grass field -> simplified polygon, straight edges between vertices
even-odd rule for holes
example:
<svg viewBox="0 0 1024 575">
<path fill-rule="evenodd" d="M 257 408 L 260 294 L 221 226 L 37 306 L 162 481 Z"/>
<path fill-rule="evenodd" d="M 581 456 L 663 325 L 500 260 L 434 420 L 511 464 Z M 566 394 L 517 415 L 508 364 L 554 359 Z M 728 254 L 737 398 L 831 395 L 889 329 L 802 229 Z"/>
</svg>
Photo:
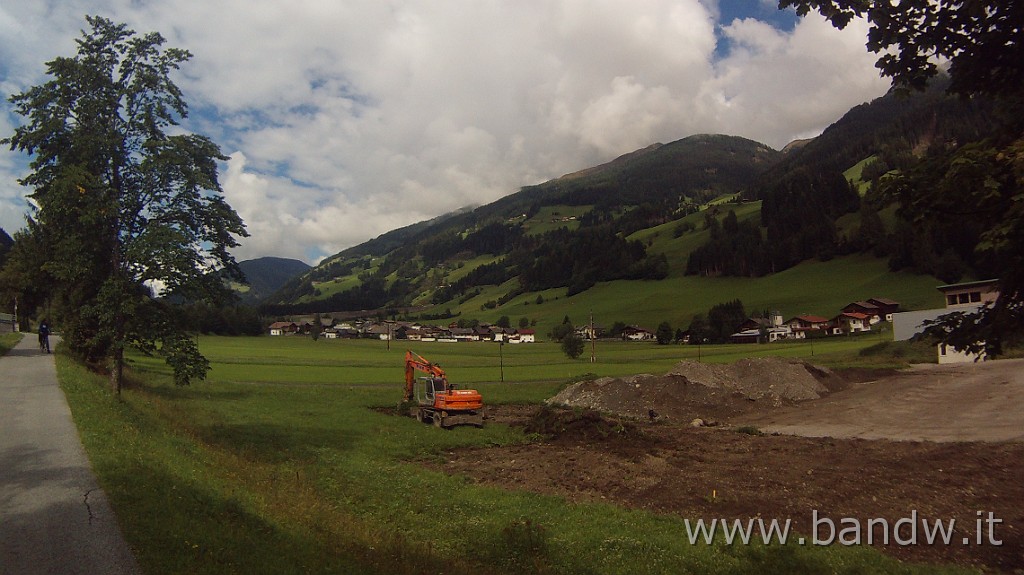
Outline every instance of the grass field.
<svg viewBox="0 0 1024 575">
<path fill-rule="evenodd" d="M 313 341 L 306 338 L 201 338 L 199 344 L 214 366 L 208 381 L 175 388 L 160 362 L 133 356 L 130 382 L 119 401 L 110 396 L 104 378 L 90 373 L 58 354 L 58 372 L 95 470 L 146 573 L 583 573 L 932 573 L 936 570 L 902 565 L 868 549 L 836 547 L 689 545 L 681 518 L 596 504 L 570 504 L 560 498 L 479 486 L 426 468 L 418 462 L 439 460 L 447 451 L 531 441 L 519 431 L 500 425 L 443 431 L 386 413 L 401 396 L 402 349 L 371 341 Z M 552 344 L 530 344 L 498 346 L 468 343 L 419 345 L 416 350 L 446 367 L 453 381 L 480 388 L 489 402 L 537 402 L 555 393 L 566 374 L 656 372 L 697 350 L 688 347 L 617 343 L 598 345 L 597 363 L 569 360 Z M 815 358 L 829 362 L 856 361 L 860 350 L 876 344 L 872 337 L 814 342 Z M 720 361 L 752 353 L 800 355 L 811 346 L 704 346 L 701 360 Z M 504 362 L 506 384 L 499 381 L 500 360 Z"/>
<path fill-rule="evenodd" d="M 497 388 L 518 386 L 525 383 L 559 382 L 591 374 L 599 376 L 619 376 L 640 373 L 664 373 L 679 361 L 730 362 L 740 358 L 769 356 L 800 357 L 827 365 L 843 361 L 863 349 L 887 340 L 883 333 L 759 345 L 658 345 L 647 342 L 598 341 L 577 360 L 569 360 L 555 343 L 500 345 L 490 342 L 451 343 L 394 341 L 390 343 L 376 340 L 329 340 L 295 336 L 273 337 L 200 337 L 201 348 L 213 366 L 208 383 L 310 384 L 359 386 L 400 385 L 405 350 L 410 349 L 446 368 L 455 384 L 493 385 Z M 162 375 L 167 371 L 161 358 L 135 356 L 131 364 L 139 374 Z M 592 351 L 596 362 L 590 361 Z"/>
</svg>

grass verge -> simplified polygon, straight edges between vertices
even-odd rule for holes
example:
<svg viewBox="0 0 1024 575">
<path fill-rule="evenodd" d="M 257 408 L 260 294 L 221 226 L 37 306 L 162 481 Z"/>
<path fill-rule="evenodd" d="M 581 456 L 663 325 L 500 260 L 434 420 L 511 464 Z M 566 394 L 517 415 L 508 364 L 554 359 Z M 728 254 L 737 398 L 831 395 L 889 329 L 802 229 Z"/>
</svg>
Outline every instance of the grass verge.
<svg viewBox="0 0 1024 575">
<path fill-rule="evenodd" d="M 12 333 L 8 333 L 0 334 L 0 356 L 4 355 L 12 349 L 21 341 L 23 334 L 16 332 Z"/>
</svg>

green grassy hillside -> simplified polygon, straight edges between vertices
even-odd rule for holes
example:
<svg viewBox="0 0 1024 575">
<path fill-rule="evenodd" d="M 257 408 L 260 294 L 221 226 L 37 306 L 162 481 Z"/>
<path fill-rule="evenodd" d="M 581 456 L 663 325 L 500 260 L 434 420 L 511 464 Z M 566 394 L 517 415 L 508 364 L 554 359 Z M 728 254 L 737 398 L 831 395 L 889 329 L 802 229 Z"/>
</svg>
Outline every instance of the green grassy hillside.
<svg viewBox="0 0 1024 575">
<path fill-rule="evenodd" d="M 902 272 L 889 272 L 886 261 L 866 256 L 849 256 L 825 262 L 810 261 L 782 272 L 761 278 L 705 277 L 674 275 L 662 281 L 620 281 L 601 283 L 587 291 L 572 297 L 565 297 L 562 289 L 541 291 L 544 302 L 538 305 L 536 293 L 525 294 L 494 310 L 482 311 L 480 306 L 506 292 L 498 287 L 491 287 L 461 305 L 440 306 L 432 311 L 436 313 L 447 307 L 464 317 L 493 322 L 503 315 L 509 316 L 514 326 L 520 316 L 535 320 L 538 334 L 545 334 L 566 316 L 576 325 L 588 322 L 591 311 L 595 322 L 609 328 L 616 321 L 640 325 L 652 330 L 665 320 L 675 328 L 688 326 L 694 314 L 706 312 L 712 305 L 739 298 L 750 311 L 778 310 L 787 318 L 804 313 L 832 317 L 847 303 L 872 297 L 883 297 L 899 301 L 905 309 L 925 309 L 943 306 L 941 294 L 934 288 L 943 283 L 933 277 Z"/>
<path fill-rule="evenodd" d="M 925 309 L 944 305 L 941 296 L 935 287 L 944 283 L 933 277 L 906 272 L 890 272 L 885 260 L 863 255 L 836 258 L 827 262 L 812 260 L 775 274 L 758 278 L 687 276 L 683 274 L 689 253 L 708 239 L 708 231 L 703 229 L 704 211 L 668 223 L 638 232 L 629 237 L 643 242 L 651 253 L 665 254 L 669 261 L 669 277 L 659 281 L 619 281 L 600 283 L 588 291 L 567 298 L 562 288 L 524 294 L 494 309 L 481 309 L 487 302 L 497 300 L 516 286 L 514 280 L 503 285 L 483 287 L 480 294 L 462 303 L 450 302 L 433 307 L 427 313 L 440 313 L 447 309 L 463 317 L 492 323 L 502 316 L 508 316 L 515 326 L 521 317 L 528 317 L 542 336 L 567 316 L 576 325 L 588 322 L 592 311 L 595 323 L 608 327 L 619 321 L 652 329 L 665 320 L 674 328 L 687 328 L 694 314 L 706 312 L 712 305 L 739 298 L 749 311 L 778 310 L 787 318 L 804 313 L 832 317 L 847 303 L 872 297 L 883 297 L 899 301 L 905 309 Z M 740 221 L 759 218 L 760 202 L 720 205 L 719 217 L 733 209 Z M 697 229 L 678 235 L 677 228 L 690 223 Z M 544 302 L 537 305 L 539 295 Z"/>
</svg>

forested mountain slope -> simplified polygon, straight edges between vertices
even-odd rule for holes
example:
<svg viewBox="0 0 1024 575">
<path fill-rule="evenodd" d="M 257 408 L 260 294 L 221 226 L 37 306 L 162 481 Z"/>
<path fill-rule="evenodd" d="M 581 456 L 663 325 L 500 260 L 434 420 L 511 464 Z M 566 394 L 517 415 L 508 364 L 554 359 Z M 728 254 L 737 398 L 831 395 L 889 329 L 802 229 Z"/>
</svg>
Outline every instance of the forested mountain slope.
<svg viewBox="0 0 1024 575">
<path fill-rule="evenodd" d="M 945 94 L 941 85 L 926 92 L 905 97 L 891 94 L 853 109 L 820 136 L 778 152 L 756 142 L 732 136 L 698 135 L 667 144 L 654 144 L 601 165 L 575 172 L 537 186 L 530 186 L 490 204 L 403 228 L 337 254 L 288 284 L 264 302 L 271 313 L 415 308 L 426 315 L 442 315 L 487 295 L 479 308 L 498 311 L 511 301 L 544 294 L 574 297 L 598 284 L 621 281 L 657 282 L 685 276 L 760 276 L 779 272 L 809 259 L 826 260 L 857 252 L 887 260 L 890 270 L 904 269 L 954 280 L 965 274 L 984 272 L 984 266 L 970 257 L 977 237 L 972 230 L 951 230 L 901 217 L 885 189 L 885 175 L 915 168 L 935 151 L 983 137 L 992 125 L 990 108 L 982 99 L 962 100 Z"/>
</svg>

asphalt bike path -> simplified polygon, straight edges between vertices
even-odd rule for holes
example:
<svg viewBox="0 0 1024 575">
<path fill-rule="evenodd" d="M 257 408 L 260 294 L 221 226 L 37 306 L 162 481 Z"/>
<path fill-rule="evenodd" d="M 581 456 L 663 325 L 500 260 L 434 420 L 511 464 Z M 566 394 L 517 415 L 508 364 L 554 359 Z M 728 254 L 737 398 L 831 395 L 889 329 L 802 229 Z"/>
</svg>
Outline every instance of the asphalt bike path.
<svg viewBox="0 0 1024 575">
<path fill-rule="evenodd" d="M 35 335 L 27 333 L 20 343 L 0 360 L 0 574 L 5 575 L 135 575 L 142 572 L 124 539 L 104 492 L 99 488 L 73 422 L 66 399 L 58 384 L 53 356 L 40 351 Z M 51 345 L 58 339 L 51 337 Z"/>
</svg>

